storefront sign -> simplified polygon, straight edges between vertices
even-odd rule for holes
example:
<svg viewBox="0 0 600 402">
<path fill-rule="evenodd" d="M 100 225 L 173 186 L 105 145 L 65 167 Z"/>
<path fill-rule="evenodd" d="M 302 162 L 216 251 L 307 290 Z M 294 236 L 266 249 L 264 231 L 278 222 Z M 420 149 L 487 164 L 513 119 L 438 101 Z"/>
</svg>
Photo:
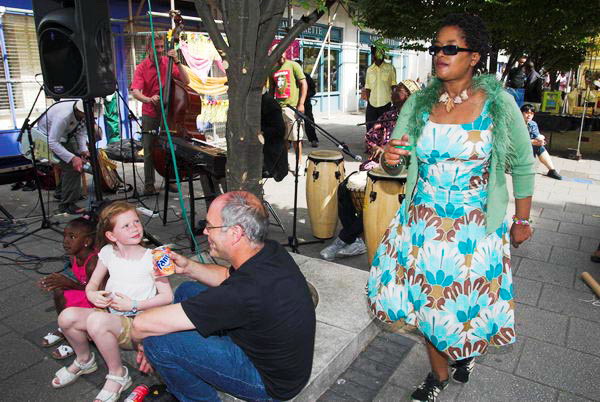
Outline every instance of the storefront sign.
<svg viewBox="0 0 600 402">
<path fill-rule="evenodd" d="M 306 29 L 300 34 L 299 38 L 316 40 L 324 42 L 327 34 L 328 26 L 323 24 L 314 24 Z M 330 37 L 332 43 L 342 43 L 342 37 L 343 29 L 338 27 L 332 27 Z M 278 35 L 285 35 L 288 25 L 288 19 L 282 19 L 279 24 Z"/>
<path fill-rule="evenodd" d="M 381 38 L 379 35 L 367 32 L 361 31 L 360 34 L 360 43 L 369 46 L 375 41 Z M 400 48 L 402 45 L 400 41 L 393 39 L 385 38 L 384 43 L 393 49 Z"/>
</svg>

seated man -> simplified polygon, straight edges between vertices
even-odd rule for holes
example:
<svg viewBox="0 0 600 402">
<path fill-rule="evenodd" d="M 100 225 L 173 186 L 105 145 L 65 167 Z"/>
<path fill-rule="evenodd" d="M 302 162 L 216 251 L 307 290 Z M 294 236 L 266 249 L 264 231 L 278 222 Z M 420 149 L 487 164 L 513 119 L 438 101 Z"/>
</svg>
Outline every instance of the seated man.
<svg viewBox="0 0 600 402">
<path fill-rule="evenodd" d="M 314 308 L 306 281 L 293 259 L 278 243 L 265 239 L 268 226 L 268 216 L 260 200 L 250 193 L 239 191 L 222 194 L 213 201 L 208 211 L 206 229 L 211 255 L 228 261 L 232 265 L 231 269 L 211 264 L 202 264 L 179 255 L 173 257 L 177 272 L 200 282 L 184 282 L 176 291 L 175 304 L 152 309 L 142 313 L 134 320 L 132 336 L 144 342 L 137 357 L 142 371 L 150 371 L 149 363 L 157 370 L 166 383 L 170 392 L 179 400 L 218 400 L 216 388 L 245 400 L 291 399 L 299 393 L 309 380 L 312 366 L 316 322 Z"/>
<path fill-rule="evenodd" d="M 557 180 L 562 180 L 562 176 L 557 172 L 555 168 L 548 152 L 544 146 L 546 144 L 544 136 L 540 132 L 537 123 L 533 119 L 535 112 L 534 106 L 530 104 L 525 104 L 521 107 L 521 111 L 529 132 L 533 150 L 534 157 L 539 157 L 539 161 L 548 169 L 547 176 Z"/>
<path fill-rule="evenodd" d="M 363 229 L 362 211 L 356 209 L 353 204 L 348 184 L 349 175 L 338 187 L 338 216 L 342 226 L 339 234 L 330 245 L 321 250 L 320 255 L 325 260 L 332 261 L 336 258 L 356 256 L 366 253 L 367 249 L 362 237 Z M 420 89 L 419 84 L 412 80 L 407 79 L 392 88 L 392 108 L 379 117 L 377 121 L 367 133 L 365 139 L 368 148 L 369 158 L 359 166 L 361 171 L 368 171 L 379 166 L 379 160 L 385 146 L 395 126 L 399 112 L 410 95 Z"/>
</svg>

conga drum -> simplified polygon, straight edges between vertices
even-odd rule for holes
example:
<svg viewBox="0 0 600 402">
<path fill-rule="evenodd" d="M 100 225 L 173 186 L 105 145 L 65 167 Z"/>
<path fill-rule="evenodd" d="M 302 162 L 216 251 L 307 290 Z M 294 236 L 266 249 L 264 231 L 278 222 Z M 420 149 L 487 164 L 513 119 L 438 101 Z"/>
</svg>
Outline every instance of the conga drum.
<svg viewBox="0 0 600 402">
<path fill-rule="evenodd" d="M 397 212 L 404 198 L 404 189 L 406 181 L 406 173 L 399 176 L 390 176 L 380 168 L 376 168 L 368 172 L 363 214 L 364 237 L 367 248 L 368 260 L 370 264 L 375 253 L 390 222 Z"/>
<path fill-rule="evenodd" d="M 329 239 L 335 235 L 338 218 L 337 189 L 339 184 L 343 180 L 345 175 L 343 157 L 339 151 L 322 150 L 311 152 L 308 156 L 308 162 L 306 178 L 306 198 L 312 232 L 313 236 L 320 239 Z"/>
</svg>

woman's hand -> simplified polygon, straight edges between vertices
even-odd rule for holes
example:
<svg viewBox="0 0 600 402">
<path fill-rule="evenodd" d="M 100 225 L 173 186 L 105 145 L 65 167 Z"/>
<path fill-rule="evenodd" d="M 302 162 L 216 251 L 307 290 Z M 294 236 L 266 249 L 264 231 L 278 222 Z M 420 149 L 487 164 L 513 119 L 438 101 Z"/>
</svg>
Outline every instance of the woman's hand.
<svg viewBox="0 0 600 402">
<path fill-rule="evenodd" d="M 108 308 L 111 303 L 112 299 L 110 291 L 101 290 L 99 291 L 86 291 L 86 295 L 89 301 L 95 306 L 99 308 Z"/>
<path fill-rule="evenodd" d="M 56 289 L 60 289 L 71 288 L 72 284 L 72 281 L 63 275 L 57 273 L 53 273 L 39 280 L 38 285 L 42 290 L 48 291 L 52 291 Z"/>
<path fill-rule="evenodd" d="M 406 156 L 410 155 L 410 151 L 399 148 L 396 146 L 410 146 L 408 135 L 404 135 L 401 139 L 393 139 L 388 142 L 385 146 L 383 150 L 383 161 L 389 166 L 393 166 L 398 165 L 402 156 Z"/>
<path fill-rule="evenodd" d="M 532 233 L 532 229 L 530 225 L 517 224 L 513 223 L 511 227 L 510 232 L 511 243 L 513 247 L 518 248 L 520 244 L 527 240 L 531 237 Z"/>
<path fill-rule="evenodd" d="M 375 160 L 377 160 L 384 152 L 384 148 L 374 145 L 372 148 L 371 152 L 371 156 L 370 159 Z"/>
<path fill-rule="evenodd" d="M 116 292 L 110 303 L 110 307 L 116 310 L 125 312 L 133 310 L 133 300 L 127 296 L 121 293 Z"/>
</svg>

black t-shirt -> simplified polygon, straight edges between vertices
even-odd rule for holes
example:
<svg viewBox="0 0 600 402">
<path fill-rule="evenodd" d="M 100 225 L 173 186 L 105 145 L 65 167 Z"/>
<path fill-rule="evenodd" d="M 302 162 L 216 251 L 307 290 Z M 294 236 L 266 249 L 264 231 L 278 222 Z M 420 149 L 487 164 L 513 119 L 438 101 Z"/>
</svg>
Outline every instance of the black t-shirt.
<svg viewBox="0 0 600 402">
<path fill-rule="evenodd" d="M 292 258 L 278 243 L 267 239 L 262 250 L 237 269 L 219 286 L 208 289 L 195 297 L 182 302 L 182 308 L 202 336 L 227 335 L 246 353 L 260 374 L 267 391 L 271 397 L 284 400 L 291 399 L 300 392 L 309 379 L 312 366 L 316 320 L 313 303 L 305 278 Z"/>
</svg>

